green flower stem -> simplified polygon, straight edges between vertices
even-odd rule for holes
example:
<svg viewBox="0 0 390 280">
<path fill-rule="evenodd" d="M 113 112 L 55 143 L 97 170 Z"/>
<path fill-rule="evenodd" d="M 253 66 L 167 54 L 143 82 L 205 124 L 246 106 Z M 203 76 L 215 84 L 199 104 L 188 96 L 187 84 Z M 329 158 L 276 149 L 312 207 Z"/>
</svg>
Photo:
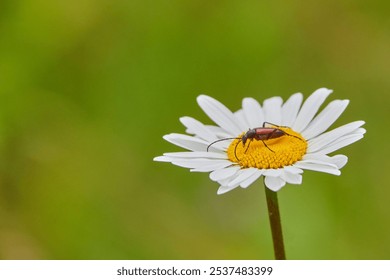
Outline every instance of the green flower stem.
<svg viewBox="0 0 390 280">
<path fill-rule="evenodd" d="M 273 243 L 275 258 L 277 260 L 284 260 L 286 259 L 284 247 L 282 230 L 280 217 L 278 201 L 277 197 L 277 193 L 265 187 L 266 197 L 271 228 Z"/>
</svg>

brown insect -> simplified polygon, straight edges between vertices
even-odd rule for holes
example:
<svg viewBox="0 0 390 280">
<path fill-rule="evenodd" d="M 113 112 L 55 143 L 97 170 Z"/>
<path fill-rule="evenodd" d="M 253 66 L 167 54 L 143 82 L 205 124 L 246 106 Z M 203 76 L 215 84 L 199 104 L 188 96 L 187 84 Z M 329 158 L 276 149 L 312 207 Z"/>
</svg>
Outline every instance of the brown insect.
<svg viewBox="0 0 390 280">
<path fill-rule="evenodd" d="M 262 127 L 258 127 L 256 128 L 250 129 L 241 137 L 225 138 L 217 140 L 211 143 L 207 147 L 207 151 L 209 151 L 209 148 L 214 144 L 221 141 L 236 139 L 239 139 L 234 151 L 236 159 L 239 161 L 236 152 L 238 144 L 242 141 L 244 147 L 247 141 L 250 140 L 245 152 L 249 149 L 250 143 L 254 140 L 262 141 L 265 147 L 269 149 L 271 152 L 275 152 L 266 144 L 266 140 L 279 138 L 285 135 L 289 136 L 294 137 L 302 141 L 302 139 L 294 135 L 289 134 L 280 128 L 283 126 L 278 126 L 274 124 L 268 122 L 264 122 Z M 274 126 L 275 127 L 265 127 L 266 124 Z"/>
</svg>

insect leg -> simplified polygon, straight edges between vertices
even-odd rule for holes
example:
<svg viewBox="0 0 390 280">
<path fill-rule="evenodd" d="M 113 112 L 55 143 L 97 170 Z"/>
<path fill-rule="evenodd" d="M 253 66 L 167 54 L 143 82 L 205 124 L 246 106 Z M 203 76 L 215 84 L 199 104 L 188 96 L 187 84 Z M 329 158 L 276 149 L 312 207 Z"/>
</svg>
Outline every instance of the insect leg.
<svg viewBox="0 0 390 280">
<path fill-rule="evenodd" d="M 252 138 L 251 141 L 249 141 L 248 145 L 244 153 L 246 153 L 249 148 L 250 145 L 253 140 Z"/>
<path fill-rule="evenodd" d="M 261 140 L 267 149 L 268 148 L 271 152 L 276 153 L 270 148 L 269 147 L 265 142 L 264 140 Z"/>
</svg>

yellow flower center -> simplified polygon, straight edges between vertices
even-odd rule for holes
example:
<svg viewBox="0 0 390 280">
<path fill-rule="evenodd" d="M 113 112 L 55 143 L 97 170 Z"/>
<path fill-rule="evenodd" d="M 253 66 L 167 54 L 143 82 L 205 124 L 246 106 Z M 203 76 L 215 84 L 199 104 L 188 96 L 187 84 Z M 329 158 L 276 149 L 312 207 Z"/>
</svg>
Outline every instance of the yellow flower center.
<svg viewBox="0 0 390 280">
<path fill-rule="evenodd" d="M 244 146 L 243 144 L 242 137 L 246 134 L 244 133 L 239 136 L 240 138 L 233 141 L 228 148 L 227 152 L 229 160 L 237 163 L 243 168 L 254 167 L 260 169 L 275 169 L 294 164 L 296 162 L 302 159 L 306 152 L 307 148 L 307 142 L 300 134 L 287 127 L 275 127 L 267 128 L 269 133 L 259 136 L 259 132 L 257 135 L 260 139 L 273 138 L 266 140 L 259 140 L 255 138 L 248 138 Z M 275 130 L 273 134 L 271 129 Z M 281 134 L 281 136 L 275 136 Z"/>
</svg>

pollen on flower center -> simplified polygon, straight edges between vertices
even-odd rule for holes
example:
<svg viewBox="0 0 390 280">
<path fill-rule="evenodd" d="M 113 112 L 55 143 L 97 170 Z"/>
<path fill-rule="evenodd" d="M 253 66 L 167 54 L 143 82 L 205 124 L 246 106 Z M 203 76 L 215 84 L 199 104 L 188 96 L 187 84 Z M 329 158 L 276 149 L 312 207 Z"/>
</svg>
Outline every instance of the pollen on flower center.
<svg viewBox="0 0 390 280">
<path fill-rule="evenodd" d="M 307 149 L 307 141 L 298 133 L 287 127 L 277 127 L 273 127 L 280 136 L 275 137 L 276 134 L 273 134 L 275 138 L 264 140 L 259 140 L 255 138 L 248 138 L 244 146 L 241 138 L 242 138 L 245 133 L 241 134 L 238 139 L 233 141 L 228 148 L 227 152 L 229 160 L 237 163 L 243 168 L 254 167 L 260 169 L 275 169 L 294 164 L 296 162 L 302 159 Z M 268 137 L 263 135 L 264 139 Z"/>
</svg>

